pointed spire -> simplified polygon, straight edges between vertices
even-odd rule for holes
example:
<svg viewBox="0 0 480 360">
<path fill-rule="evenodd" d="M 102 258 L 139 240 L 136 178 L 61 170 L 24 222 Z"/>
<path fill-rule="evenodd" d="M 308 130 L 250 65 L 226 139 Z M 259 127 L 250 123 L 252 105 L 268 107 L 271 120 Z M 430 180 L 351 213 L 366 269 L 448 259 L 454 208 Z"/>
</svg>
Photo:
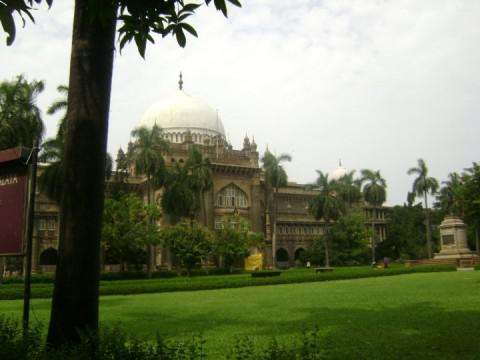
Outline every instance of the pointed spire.
<svg viewBox="0 0 480 360">
<path fill-rule="evenodd" d="M 251 148 L 255 153 L 257 150 L 257 145 L 255 141 L 254 136 L 252 136 Z"/>
<path fill-rule="evenodd" d="M 250 141 L 248 137 L 248 134 L 245 134 L 245 136 L 243 144 L 243 150 L 250 150 L 250 145 L 251 147 Z"/>
<path fill-rule="evenodd" d="M 179 75 L 179 80 L 178 85 L 179 83 L 179 90 L 183 90 L 183 76 L 181 71 Z"/>
<path fill-rule="evenodd" d="M 342 161 L 343 160 L 339 159 L 339 167 L 342 167 Z"/>
</svg>

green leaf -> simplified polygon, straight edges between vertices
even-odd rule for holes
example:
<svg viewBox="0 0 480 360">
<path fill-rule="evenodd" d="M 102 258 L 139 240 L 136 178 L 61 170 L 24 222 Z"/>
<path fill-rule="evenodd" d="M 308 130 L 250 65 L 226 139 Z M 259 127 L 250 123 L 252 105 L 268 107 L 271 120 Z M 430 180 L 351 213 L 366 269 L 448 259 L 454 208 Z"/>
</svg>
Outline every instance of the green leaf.
<svg viewBox="0 0 480 360">
<path fill-rule="evenodd" d="M 227 16 L 227 9 L 226 5 L 225 0 L 214 0 L 214 2 L 216 9 L 221 11 L 226 18 Z"/>
<path fill-rule="evenodd" d="M 0 9 L 0 21 L 4 30 L 8 35 L 6 41 L 7 46 L 9 46 L 14 42 L 16 33 L 15 23 L 13 18 L 12 13 L 5 9 Z"/>
<path fill-rule="evenodd" d="M 192 26 L 187 23 L 181 23 L 180 25 L 187 31 L 191 34 L 196 37 L 198 37 L 198 35 L 196 31 Z"/>
<path fill-rule="evenodd" d="M 175 29 L 175 32 L 178 44 L 182 47 L 185 47 L 186 43 L 186 38 L 182 28 L 180 27 L 179 27 Z"/>
<path fill-rule="evenodd" d="M 134 38 L 137 46 L 137 48 L 141 56 L 145 59 L 146 41 L 146 37 L 141 34 L 135 34 Z"/>
<path fill-rule="evenodd" d="M 193 12 L 202 5 L 198 4 L 190 3 L 185 5 L 180 12 L 180 13 L 187 12 Z"/>
<path fill-rule="evenodd" d="M 235 0 L 228 0 L 229 2 L 238 7 L 242 7 L 241 3 L 239 2 L 241 1 Z"/>
</svg>

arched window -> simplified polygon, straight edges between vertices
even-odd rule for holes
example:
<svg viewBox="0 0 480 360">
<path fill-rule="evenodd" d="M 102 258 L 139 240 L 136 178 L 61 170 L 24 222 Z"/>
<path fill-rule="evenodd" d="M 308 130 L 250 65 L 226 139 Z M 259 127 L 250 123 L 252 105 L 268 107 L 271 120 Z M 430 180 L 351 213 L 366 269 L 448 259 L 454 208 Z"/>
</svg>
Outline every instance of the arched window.
<svg viewBox="0 0 480 360">
<path fill-rule="evenodd" d="M 303 261 L 305 257 L 305 249 L 301 248 L 299 248 L 295 251 L 295 255 L 294 253 L 295 260 L 298 260 Z"/>
<path fill-rule="evenodd" d="M 42 252 L 40 256 L 39 263 L 41 265 L 56 265 L 57 263 L 57 250 L 53 248 L 48 248 Z"/>
<path fill-rule="evenodd" d="M 276 252 L 276 260 L 280 262 L 285 262 L 289 261 L 289 256 L 287 251 L 283 248 L 279 248 Z"/>
<path fill-rule="evenodd" d="M 245 192 L 235 185 L 234 184 L 230 184 L 218 192 L 216 200 L 216 206 L 223 208 L 247 208 L 247 198 Z"/>
</svg>

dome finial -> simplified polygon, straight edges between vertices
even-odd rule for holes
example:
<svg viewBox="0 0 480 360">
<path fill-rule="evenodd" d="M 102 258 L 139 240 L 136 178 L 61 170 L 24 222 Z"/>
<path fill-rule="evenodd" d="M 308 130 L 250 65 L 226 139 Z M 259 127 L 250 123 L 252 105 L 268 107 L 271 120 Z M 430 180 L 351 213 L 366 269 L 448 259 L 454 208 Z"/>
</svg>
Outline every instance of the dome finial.
<svg viewBox="0 0 480 360">
<path fill-rule="evenodd" d="M 179 74 L 179 83 L 178 81 L 179 86 L 179 90 L 183 90 L 183 76 L 181 71 Z"/>
<path fill-rule="evenodd" d="M 339 159 L 339 167 L 342 167 L 342 161 L 343 160 Z"/>
</svg>

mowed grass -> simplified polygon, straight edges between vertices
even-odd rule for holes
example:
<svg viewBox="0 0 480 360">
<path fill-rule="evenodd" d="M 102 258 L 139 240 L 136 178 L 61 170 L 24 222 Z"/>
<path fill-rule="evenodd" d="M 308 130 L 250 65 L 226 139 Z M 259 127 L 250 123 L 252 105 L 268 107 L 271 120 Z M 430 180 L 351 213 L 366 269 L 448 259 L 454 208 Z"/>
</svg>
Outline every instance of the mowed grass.
<svg viewBox="0 0 480 360">
<path fill-rule="evenodd" d="M 289 341 L 303 330 L 318 326 L 325 358 L 337 359 L 480 359 L 480 271 L 415 274 L 352 280 L 200 291 L 101 297 L 101 324 L 111 326 L 118 325 L 132 335 L 144 338 L 154 337 L 156 332 L 168 338 L 182 338 L 200 334 L 205 338 L 209 359 L 221 358 L 237 339 L 247 336 L 253 337 L 259 342 L 268 342 L 273 336 L 282 341 Z M 45 299 L 34 300 L 32 318 L 46 324 L 48 320 L 50 301 Z M 21 314 L 21 301 L 0 300 L 0 313 L 20 319 Z"/>
<path fill-rule="evenodd" d="M 217 275 L 203 276 L 143 279 L 131 280 L 112 280 L 100 282 L 100 295 L 124 295 L 184 291 L 205 290 L 281 284 L 327 281 L 384 276 L 392 276 L 401 274 L 421 272 L 455 271 L 455 267 L 449 266 L 417 266 L 408 268 L 401 265 L 395 265 L 385 269 L 373 269 L 369 266 L 349 267 L 340 267 L 331 272 L 317 273 L 312 269 L 292 269 L 282 272 L 281 276 L 269 277 L 253 277 L 248 273 L 233 275 Z M 0 285 L 0 300 L 8 300 L 23 299 L 23 283 L 7 283 Z M 31 298 L 50 298 L 53 291 L 53 285 L 50 279 L 50 283 L 32 283 Z"/>
</svg>

